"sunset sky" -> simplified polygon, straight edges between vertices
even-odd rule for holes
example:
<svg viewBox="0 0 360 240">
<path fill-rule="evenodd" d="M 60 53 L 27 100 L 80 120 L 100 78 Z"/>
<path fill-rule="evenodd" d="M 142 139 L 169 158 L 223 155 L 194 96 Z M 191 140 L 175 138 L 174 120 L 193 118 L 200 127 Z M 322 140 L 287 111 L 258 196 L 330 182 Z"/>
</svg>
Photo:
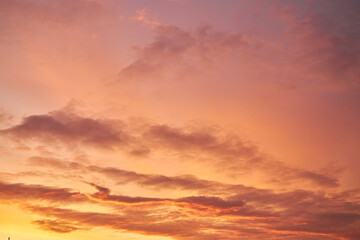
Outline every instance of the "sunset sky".
<svg viewBox="0 0 360 240">
<path fill-rule="evenodd" d="M 360 1 L 356 0 L 50 0 L 0 0 L 0 240 L 95 240 L 105 239 L 134 240 L 240 240 L 266 239 L 293 240 L 360 240 Z"/>
</svg>

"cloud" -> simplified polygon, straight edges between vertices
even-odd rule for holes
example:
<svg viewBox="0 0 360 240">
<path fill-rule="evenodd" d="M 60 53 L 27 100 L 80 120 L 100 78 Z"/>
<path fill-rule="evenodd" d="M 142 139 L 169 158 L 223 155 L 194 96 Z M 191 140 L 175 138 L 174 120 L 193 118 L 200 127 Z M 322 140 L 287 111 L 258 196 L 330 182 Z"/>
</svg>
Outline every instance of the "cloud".
<svg viewBox="0 0 360 240">
<path fill-rule="evenodd" d="M 155 174 L 144 174 L 126 170 L 110 167 L 103 167 L 92 165 L 84 165 L 80 163 L 64 161 L 56 159 L 37 157 L 32 157 L 28 159 L 29 166 L 48 167 L 58 169 L 64 173 L 64 171 L 86 173 L 84 177 L 88 175 L 91 176 L 95 174 L 100 174 L 104 177 L 108 178 L 116 184 L 121 185 L 125 185 L 133 183 L 137 184 L 139 186 L 159 190 L 163 189 L 172 190 L 183 190 L 196 191 L 201 194 L 219 195 L 223 195 L 227 196 L 236 192 L 252 192 L 253 188 L 245 186 L 241 184 L 226 184 L 219 182 L 200 179 L 192 175 L 170 176 Z M 321 181 L 324 175 L 317 175 L 309 171 L 309 173 L 312 177 L 321 179 L 316 181 Z M 322 186 L 327 186 L 332 187 L 332 186 L 326 177 Z M 291 175 L 291 170 L 286 173 Z M 301 170 L 299 174 L 304 174 Z M 296 178 L 296 176 L 292 176 L 292 178 Z M 286 181 L 290 181 L 287 178 Z M 286 175 L 285 173 L 281 175 Z"/>
<path fill-rule="evenodd" d="M 326 196 L 321 192 L 297 191 L 282 193 L 275 193 L 269 190 L 253 189 L 253 191 L 243 195 L 235 195 L 232 199 L 246 199 L 245 204 L 239 211 L 221 212 L 209 218 L 203 211 L 186 211 L 186 207 L 179 210 L 169 209 L 152 205 L 144 205 L 140 208 L 134 208 L 132 204 L 120 207 L 121 214 L 109 213 L 80 212 L 75 210 L 50 207 L 32 206 L 24 206 L 29 210 L 38 214 L 81 227 L 93 227 L 102 226 L 150 235 L 157 235 L 170 236 L 176 239 L 238 239 L 246 236 L 256 238 L 260 236 L 269 238 L 284 239 L 357 239 L 360 223 L 359 204 L 351 200 L 355 195 L 344 192 L 330 196 Z M 103 188 L 98 188 L 102 191 L 110 192 Z M 196 203 L 200 200 L 196 198 Z M 204 202 L 204 197 L 200 201 Z M 105 201 L 100 203 L 110 203 Z"/>
<path fill-rule="evenodd" d="M 93 17 L 101 14 L 103 10 L 100 5 L 97 1 L 69 0 L 65 0 L 58 3 L 47 2 L 45 3 L 39 0 L 31 1 L 27 0 L 23 1 L 16 0 L 14 1 L 2 1 L 0 4 L 2 11 L 8 19 L 16 19 L 17 21 L 13 23 L 7 23 L 8 27 L 16 25 L 19 21 L 27 26 L 28 26 L 32 23 L 39 21 L 55 22 L 61 24 L 67 24 L 73 21 L 84 21 L 80 18 L 88 14 L 92 14 Z M 22 19 L 17 16 L 20 13 L 22 13 Z M 3 27 L 1 30 L 5 30 Z"/>
<path fill-rule="evenodd" d="M 168 125 L 145 122 L 137 126 L 133 122 L 116 119 L 98 119 L 82 116 L 64 111 L 56 111 L 43 115 L 33 115 L 24 118 L 22 123 L 0 131 L 0 134 L 9 136 L 18 139 L 38 140 L 50 145 L 60 143 L 72 147 L 76 146 L 83 147 L 91 146 L 96 148 L 122 151 L 126 154 L 140 158 L 150 158 L 152 153 L 162 151 L 166 154 L 172 154 L 187 155 L 187 160 L 211 162 L 212 166 L 222 170 L 224 174 L 236 177 L 239 172 L 247 172 L 260 171 L 266 174 L 270 182 L 279 183 L 296 183 L 305 180 L 310 183 L 326 187 L 338 187 L 338 179 L 332 174 L 300 169 L 289 166 L 282 162 L 274 160 L 260 150 L 257 146 L 235 134 L 228 134 L 216 128 L 204 129 L 199 127 L 187 128 L 175 128 Z M 273 177 L 273 173 L 282 173 L 276 177 Z"/>
<path fill-rule="evenodd" d="M 246 143 L 240 140 L 237 136 L 233 135 L 226 136 L 222 138 L 215 135 L 217 133 L 214 131 L 209 133 L 202 131 L 191 131 L 187 132 L 182 129 L 178 129 L 170 127 L 167 125 L 153 125 L 145 132 L 144 137 L 149 139 L 147 141 L 152 141 L 156 144 L 171 148 L 180 150 L 197 149 L 204 152 L 210 152 L 227 157 L 227 156 L 231 157 L 235 156 L 240 157 L 242 156 L 246 158 L 257 157 L 255 156 L 258 151 L 256 147 L 252 145 Z"/>
<path fill-rule="evenodd" d="M 261 145 L 248 141 L 243 135 L 231 134 L 220 128 L 186 127 L 159 122 L 112 119 L 82 115 L 64 109 L 46 114 L 25 116 L 21 123 L 0 131 L 8 151 L 0 156 L 6 163 L 6 170 L 19 173 L 0 173 L 0 177 L 14 181 L 26 181 L 31 174 L 44 181 L 53 176 L 58 184 L 73 183 L 82 184 L 86 181 L 97 190 L 92 191 L 18 183 L 0 182 L 0 203 L 17 205 L 29 211 L 34 225 L 46 231 L 58 233 L 70 233 L 81 229 L 108 228 L 125 232 L 168 237 L 177 240 L 290 239 L 360 239 L 360 189 L 346 191 L 341 187 L 335 171 L 296 168 L 263 152 Z M 278 120 L 282 116 L 300 113 L 293 102 L 288 105 L 295 108 L 290 111 L 281 102 L 282 114 L 265 103 L 278 98 L 267 88 L 277 81 L 285 81 L 296 87 L 305 79 L 310 82 L 333 83 L 353 86 L 358 84 L 359 66 L 358 30 L 354 27 L 359 19 L 357 2 L 329 3 L 332 10 L 322 8 L 325 0 L 298 2 L 305 10 L 287 15 L 291 29 L 286 35 L 272 36 L 277 42 L 268 42 L 259 35 L 250 37 L 240 32 L 219 31 L 206 24 L 189 31 L 173 25 L 163 24 L 149 17 L 145 9 L 137 11 L 136 20 L 152 27 L 154 39 L 144 47 L 135 47 L 136 59 L 120 71 L 114 90 L 124 101 L 106 93 L 90 97 L 94 101 L 107 97 L 106 103 L 127 104 L 123 91 L 137 99 L 130 106 L 146 109 L 142 114 L 179 123 L 183 119 L 193 116 L 188 112 L 202 110 L 217 114 L 223 123 L 229 123 L 216 107 L 228 107 L 230 119 L 243 121 L 237 129 L 247 124 L 247 114 L 260 118 L 269 114 Z M 88 71 L 92 57 L 96 58 L 97 67 L 103 64 L 111 68 L 123 63 L 112 64 L 107 59 L 117 59 L 114 44 L 106 44 L 121 38 L 122 46 L 130 39 L 122 39 L 122 32 L 115 32 L 119 25 L 114 16 L 108 17 L 120 8 L 108 2 L 66 0 L 59 2 L 43 3 L 43 1 L 1 1 L 0 6 L 4 15 L 5 28 L 0 29 L 4 36 L 0 41 L 28 40 L 20 44 L 32 46 L 44 54 L 28 54 L 28 50 L 19 52 L 33 71 L 43 79 L 54 75 L 44 82 L 63 95 L 66 88 L 77 89 L 76 85 L 62 82 L 65 88 L 57 88 L 56 79 L 69 79 L 83 86 L 85 75 L 92 76 Z M 264 119 L 249 123 L 248 133 L 255 132 L 258 139 L 271 142 L 267 147 L 277 149 L 281 155 L 293 155 L 289 162 L 300 159 L 296 152 L 308 156 L 328 149 L 327 141 L 319 143 L 315 140 L 307 143 L 318 143 L 310 148 L 301 148 L 305 143 L 278 150 L 280 138 L 291 137 L 293 132 L 279 133 L 273 139 L 265 133 L 273 122 Z M 59 64 L 51 65 L 33 64 L 53 58 L 56 63 L 84 60 L 84 68 Z M 316 128 L 315 108 L 310 108 L 314 115 L 309 114 L 309 124 L 296 142 L 306 139 L 301 137 Z M 68 78 L 60 76 L 63 68 L 70 72 L 74 67 L 85 74 L 69 74 L 78 77 Z M 305 105 L 315 96 L 307 92 L 296 100 Z M 105 55 L 89 55 L 88 50 L 99 44 L 106 47 L 97 48 Z M 57 147 L 65 145 L 74 148 L 88 157 L 87 161 L 76 157 L 77 151 Z M 93 36 L 93 30 L 100 35 L 88 46 L 82 35 Z M 13 120 L 0 110 L 0 124 Z M 58 39 L 65 42 L 47 41 L 55 44 L 39 48 L 44 40 Z M 270 182 L 278 184 L 275 189 L 259 188 Z M 240 184 L 242 180 L 258 184 L 256 188 Z M 201 178 L 194 175 L 176 175 L 187 171 L 205 176 Z M 172 115 L 165 106 L 175 109 L 178 115 Z M 330 154 L 326 155 L 314 165 L 319 166 Z M 258 123 L 270 125 L 254 130 Z M 293 117 L 286 118 L 275 123 L 280 125 Z M 275 126 L 273 131 L 290 129 Z M 269 32 L 277 35 L 276 29 L 270 28 Z M 56 53 L 64 51 L 65 59 Z M 124 26 L 126 32 L 135 30 Z M 118 115 L 118 109 L 109 115 Z M 71 54 L 85 56 L 73 58 Z M 186 113 L 180 109 L 179 105 L 185 108 Z M 204 105 L 196 105 L 203 100 Z"/>
<path fill-rule="evenodd" d="M 112 195 L 110 189 L 92 184 L 98 191 L 92 194 L 77 192 L 69 189 L 59 188 L 52 188 L 40 185 L 28 185 L 22 184 L 0 183 L 1 202 L 10 201 L 48 219 L 33 221 L 44 230 L 59 232 L 70 232 L 78 229 L 92 227 L 106 227 L 140 233 L 148 235 L 157 235 L 170 236 L 176 239 L 238 239 L 245 236 L 265 236 L 280 239 L 299 238 L 330 239 L 334 238 L 357 239 L 360 225 L 360 204 L 358 200 L 360 196 L 360 191 L 356 190 L 333 193 L 328 193 L 317 191 L 298 190 L 283 192 L 278 192 L 268 189 L 261 189 L 250 187 L 241 187 L 228 186 L 228 192 L 231 196 L 226 199 L 208 195 L 184 197 L 174 199 L 161 198 L 134 197 L 123 195 Z M 113 206 L 114 213 L 85 212 L 77 210 L 53 207 L 59 205 L 63 206 L 71 203 L 90 203 L 109 207 Z M 42 203 L 35 207 L 35 202 Z"/>
<path fill-rule="evenodd" d="M 155 235 L 170 236 L 179 239 L 205 239 L 203 238 L 196 238 L 208 234 L 203 234 L 199 231 L 204 227 L 201 223 L 194 221 L 182 220 L 164 221 L 156 222 L 157 216 L 147 216 L 141 211 L 137 212 L 138 215 L 131 216 L 126 214 L 124 215 L 104 213 L 80 212 L 73 210 L 50 207 L 28 206 L 27 209 L 39 214 L 54 217 L 52 218 L 62 219 L 62 221 L 72 222 L 81 225 L 92 227 L 106 227 L 140 233 L 147 235 Z"/>
<path fill-rule="evenodd" d="M 25 201 L 23 202 L 34 200 L 54 202 L 72 203 L 79 202 L 87 202 L 88 198 L 85 195 L 78 192 L 74 192 L 69 189 L 63 188 L 53 188 L 40 185 L 28 185 L 20 183 L 10 183 L 0 182 L 0 199 L 4 201 Z"/>
<path fill-rule="evenodd" d="M 267 172 L 271 174 L 275 172 L 277 173 L 281 172 L 282 174 L 278 175 L 276 181 L 292 181 L 301 179 L 306 180 L 321 186 L 332 187 L 338 187 L 338 179 L 329 175 L 290 167 L 281 162 L 273 160 L 261 152 L 257 147 L 252 144 L 242 140 L 236 135 L 232 135 L 218 136 L 215 130 L 209 132 L 193 130 L 179 129 L 173 128 L 166 125 L 153 125 L 144 134 L 144 139 L 148 138 L 149 144 L 159 145 L 182 153 L 187 152 L 198 151 L 209 155 L 207 156 L 217 163 L 219 167 L 226 166 L 229 172 L 234 171 L 241 171 L 241 169 L 249 169 L 247 170 L 258 169 Z"/>
<path fill-rule="evenodd" d="M 34 157 L 30 157 L 28 160 L 29 165 L 42 166 L 46 166 L 51 167 L 57 169 L 66 170 L 64 169 L 75 170 L 80 169 L 85 167 L 82 164 L 74 162 L 69 162 L 61 161 L 57 159 L 52 158 Z"/>
<path fill-rule="evenodd" d="M 94 186 L 99 192 L 89 195 L 91 199 L 97 201 L 113 203 L 118 204 L 153 204 L 168 205 L 172 205 L 186 209 L 191 209 L 205 211 L 209 210 L 214 211 L 225 212 L 223 213 L 239 210 L 242 206 L 244 202 L 237 200 L 233 201 L 229 201 L 222 199 L 218 197 L 196 196 L 185 197 L 176 199 L 164 198 L 156 198 L 136 197 L 132 197 L 121 195 L 110 195 L 110 189 L 106 188 L 93 184 L 90 185 Z"/>
<path fill-rule="evenodd" d="M 203 25 L 192 31 L 186 31 L 174 25 L 162 25 L 160 24 L 153 29 L 155 36 L 153 41 L 145 47 L 135 47 L 137 56 L 135 60 L 126 67 L 122 69 L 119 75 L 119 82 L 139 81 L 143 82 L 149 80 L 161 81 L 164 80 L 183 80 L 189 77 L 193 78 L 204 66 L 209 67 L 221 57 L 227 54 L 234 55 L 240 54 L 245 55 L 250 52 L 251 47 L 246 37 L 239 33 L 222 32 L 216 31 L 209 25 Z"/>
<path fill-rule="evenodd" d="M 7 125 L 12 122 L 13 118 L 14 117 L 7 112 L 1 107 L 0 108 L 0 126 L 4 124 L 5 125 Z"/>
<path fill-rule="evenodd" d="M 115 214 L 104 214 L 88 212 L 80 212 L 73 210 L 64 209 L 49 207 L 29 206 L 28 209 L 38 214 L 45 215 L 82 225 L 94 227 L 102 226 L 150 235 L 157 235 L 168 236 L 177 239 L 233 239 L 242 235 L 248 235 L 266 234 L 265 232 L 251 228 L 244 227 L 232 228 L 225 224 L 216 223 L 206 219 L 175 219 L 164 221 L 165 219 L 160 218 L 155 215 L 149 216 L 147 212 L 142 211 L 134 212 L 130 212 L 126 214 L 119 215 Z M 168 218 L 172 215 L 168 213 Z M 133 217 L 129 215 L 133 213 Z"/>
<path fill-rule="evenodd" d="M 324 234 L 328 232 L 323 229 L 318 229 L 312 219 L 321 218 L 322 214 L 342 214 L 346 215 L 360 210 L 360 206 L 358 202 L 350 199 L 356 199 L 359 193 L 356 191 L 342 192 L 335 194 L 327 194 L 323 192 L 319 192 L 302 190 L 297 190 L 278 193 L 273 190 L 267 189 L 262 189 L 233 184 L 226 184 L 218 182 L 199 179 L 192 176 L 188 176 L 170 177 L 158 175 L 149 175 L 143 174 L 111 168 L 103 168 L 91 166 L 87 170 L 93 171 L 101 173 L 117 182 L 120 179 L 121 184 L 126 184 L 135 183 L 145 187 L 152 187 L 162 189 L 170 189 L 174 190 L 179 189 L 196 190 L 206 195 L 224 195 L 229 198 L 225 201 L 216 197 L 202 196 L 186 197 L 178 199 L 167 199 L 151 198 L 133 197 L 118 195 L 110 195 L 110 189 L 97 186 L 98 192 L 90 196 L 92 200 L 103 202 L 119 204 L 122 206 L 141 205 L 149 207 L 162 206 L 177 206 L 183 209 L 183 213 L 189 213 L 189 209 L 193 209 L 191 216 L 225 216 L 252 217 L 256 218 L 273 219 L 272 226 L 269 227 L 280 231 L 284 226 L 283 224 L 297 228 L 297 222 L 304 221 L 310 230 L 303 232 L 313 232 L 317 234 Z M 335 218 L 329 220 L 326 224 L 327 227 L 332 226 L 340 226 Z M 355 216 L 351 224 L 357 225 L 357 219 Z M 350 226 L 348 231 L 353 231 Z M 302 216 L 300 221 L 297 217 Z M 340 228 L 336 231 L 342 232 Z"/>
<path fill-rule="evenodd" d="M 137 10 L 136 13 L 136 17 L 132 18 L 135 19 L 137 21 L 141 22 L 148 25 L 158 26 L 162 24 L 158 21 L 151 20 L 147 17 L 148 13 L 148 11 L 144 8 L 145 9 Z"/>
<path fill-rule="evenodd" d="M 299 8 L 292 4 L 288 4 L 280 15 L 285 17 L 286 24 L 290 27 L 290 39 L 294 45 L 294 51 L 299 68 L 303 65 L 303 69 L 311 77 L 323 83 L 329 83 L 349 88 L 359 87 L 360 67 L 360 32 L 357 24 L 360 20 L 358 13 L 360 9 L 359 1 L 347 0 L 342 2 L 330 1 L 310 1 L 306 3 L 306 8 Z"/>
<path fill-rule="evenodd" d="M 46 220 L 38 220 L 31 222 L 34 224 L 39 225 L 41 229 L 54 232 L 61 233 L 68 233 L 79 229 L 81 229 L 77 227 L 69 224 L 65 222 L 58 221 L 45 219 Z"/>
<path fill-rule="evenodd" d="M 49 141 L 67 143 L 77 143 L 93 145 L 98 147 L 109 148 L 126 144 L 129 137 L 127 133 L 118 128 L 114 127 L 120 123 L 118 122 L 104 121 L 96 119 L 88 118 L 75 115 L 71 115 L 64 112 L 54 112 L 47 115 L 33 115 L 24 118 L 22 123 L 11 128 L 1 131 L 2 134 L 7 134 L 26 139 L 37 139 L 45 141 Z"/>
<path fill-rule="evenodd" d="M 360 216 L 359 214 L 360 206 L 358 201 L 352 201 L 360 192 L 342 192 L 334 194 L 326 194 L 322 192 L 315 192 L 303 190 L 297 190 L 281 193 L 277 193 L 267 190 L 253 190 L 255 191 L 244 194 L 239 194 L 232 197 L 235 199 L 241 199 L 253 206 L 258 210 L 262 209 L 265 206 L 272 206 L 273 209 L 280 209 L 276 211 L 281 217 L 273 223 L 272 228 L 277 230 L 298 231 L 321 234 L 327 234 L 350 239 L 357 239 L 349 236 L 352 234 L 355 236 L 360 233 L 357 229 L 360 224 Z"/>
<path fill-rule="evenodd" d="M 292 88 L 320 86 L 324 87 L 330 83 L 350 89 L 359 87 L 360 65 L 360 34 L 358 28 L 359 17 L 357 13 L 360 8 L 359 3 L 355 0 L 347 0 L 343 3 L 323 1 L 308 1 L 300 8 L 298 1 L 281 1 L 271 4 L 271 8 L 262 9 L 264 15 L 272 15 L 271 21 L 282 20 L 282 24 L 278 26 L 274 22 L 277 37 L 271 36 L 263 29 L 258 29 L 259 34 L 253 34 L 242 32 L 217 31 L 212 27 L 205 24 L 192 30 L 186 30 L 173 25 L 159 24 L 146 18 L 146 9 L 138 12 L 138 20 L 153 26 L 154 39 L 144 47 L 136 47 L 136 59 L 120 71 L 119 82 L 142 82 L 153 81 L 158 82 L 156 89 L 164 86 L 159 83 L 167 84 L 168 80 L 182 83 L 190 78 L 193 84 L 205 78 L 207 83 L 214 81 L 220 82 L 227 77 L 226 84 L 239 91 L 244 88 L 244 80 L 249 84 L 255 83 L 264 84 L 278 84 Z M 202 83 L 198 92 L 206 92 L 207 86 Z"/>
<path fill-rule="evenodd" d="M 64 174 L 65 171 L 85 173 L 84 178 L 88 175 L 99 174 L 103 177 L 111 179 L 115 184 L 124 185 L 134 183 L 140 186 L 160 190 L 164 189 L 173 190 L 195 190 L 203 194 L 210 194 L 221 195 L 236 191 L 241 191 L 247 187 L 239 184 L 224 184 L 219 182 L 200 179 L 192 175 L 170 176 L 155 174 L 144 174 L 117 168 L 109 167 L 102 167 L 94 165 L 85 165 L 80 163 L 65 161 L 52 158 L 32 157 L 28 159 L 28 166 L 35 166 L 56 169 Z"/>
</svg>

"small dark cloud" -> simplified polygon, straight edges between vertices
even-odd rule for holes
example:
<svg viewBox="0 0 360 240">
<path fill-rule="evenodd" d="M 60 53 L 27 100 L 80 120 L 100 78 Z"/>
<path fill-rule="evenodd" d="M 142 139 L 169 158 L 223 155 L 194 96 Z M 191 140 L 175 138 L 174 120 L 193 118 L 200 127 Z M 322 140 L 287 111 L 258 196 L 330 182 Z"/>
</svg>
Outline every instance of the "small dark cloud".
<svg viewBox="0 0 360 240">
<path fill-rule="evenodd" d="M 243 206 L 243 202 L 238 200 L 234 200 L 230 201 L 222 199 L 218 197 L 196 196 L 185 197 L 176 199 L 164 198 L 157 198 L 137 197 L 133 197 L 122 195 L 110 195 L 110 189 L 99 186 L 95 184 L 89 183 L 93 186 L 99 191 L 91 195 L 91 199 L 96 200 L 106 201 L 111 203 L 128 204 L 144 204 L 148 203 L 155 204 L 172 205 L 176 205 L 181 206 L 185 208 L 206 210 L 207 208 L 221 210 L 230 210 L 233 208 L 238 209 Z"/>
<path fill-rule="evenodd" d="M 64 112 L 54 112 L 47 115 L 33 115 L 24 118 L 22 123 L 11 128 L 0 131 L 3 134 L 7 134 L 26 139 L 39 139 L 45 141 L 51 141 L 55 142 L 60 141 L 64 143 L 77 143 L 88 144 L 99 147 L 105 148 L 109 148 L 126 144 L 129 137 L 127 133 L 118 128 L 114 127 L 114 125 L 119 125 L 110 121 L 106 121 L 84 117 L 72 114 L 71 115 Z"/>
<path fill-rule="evenodd" d="M 79 228 L 73 225 L 69 224 L 65 222 L 53 220 L 44 219 L 46 220 L 38 220 L 31 222 L 34 224 L 39 225 L 41 229 L 48 231 L 50 231 L 60 233 L 67 233 L 72 232 L 81 228 Z"/>
<path fill-rule="evenodd" d="M 70 189 L 62 188 L 53 188 L 40 185 L 28 185 L 20 183 L 10 183 L 0 182 L 0 200 L 18 201 L 37 200 L 53 202 L 73 203 L 74 202 L 85 202 L 89 200 L 85 195 L 78 192 L 71 191 Z"/>
</svg>

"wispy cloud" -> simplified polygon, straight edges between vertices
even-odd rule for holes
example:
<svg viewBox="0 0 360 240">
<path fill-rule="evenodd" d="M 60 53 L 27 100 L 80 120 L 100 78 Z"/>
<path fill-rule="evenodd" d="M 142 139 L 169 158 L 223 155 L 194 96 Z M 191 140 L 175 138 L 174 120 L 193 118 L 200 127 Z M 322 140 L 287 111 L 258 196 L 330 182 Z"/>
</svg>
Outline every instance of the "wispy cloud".
<svg viewBox="0 0 360 240">
<path fill-rule="evenodd" d="M 152 20 L 151 21 L 148 17 L 148 13 L 146 9 L 144 8 L 145 9 L 137 10 L 136 13 L 136 17 L 135 15 L 134 19 L 140 22 L 148 25 L 151 25 L 158 26 L 162 24 L 158 21 Z"/>
<path fill-rule="evenodd" d="M 164 199 L 111 195 L 109 189 L 94 185 L 99 191 L 93 194 L 76 193 L 76 201 L 81 202 L 86 195 L 95 203 L 114 207 L 121 213 L 106 213 L 86 212 L 49 206 L 36 206 L 23 200 L 27 194 L 40 201 L 44 200 L 59 204 L 74 203 L 74 193 L 70 190 L 19 184 L 9 184 L 1 183 L 2 189 L 16 189 L 11 191 L 1 191 L 4 201 L 4 196 L 28 210 L 53 220 L 40 220 L 33 222 L 46 230 L 58 232 L 69 232 L 81 228 L 96 227 L 100 226 L 137 232 L 149 235 L 157 235 L 171 236 L 177 239 L 184 239 L 209 238 L 220 239 L 221 232 L 231 240 L 231 233 L 238 237 L 263 235 L 279 239 L 286 239 L 300 235 L 306 238 L 312 236 L 327 239 L 344 237 L 350 239 L 356 239 L 359 233 L 358 229 L 360 222 L 360 208 L 359 204 L 351 200 L 359 197 L 359 191 L 347 191 L 329 195 L 321 192 L 315 192 L 300 190 L 290 192 L 276 193 L 271 190 L 248 188 L 246 192 L 237 194 L 235 190 L 232 197 L 225 201 L 215 197 L 197 196 L 174 199 Z M 237 227 L 239 223 L 243 227 Z M 206 229 L 212 229 L 209 233 Z"/>
<path fill-rule="evenodd" d="M 12 127 L 1 131 L 1 135 L 9 135 L 21 139 L 36 139 L 48 143 L 59 143 L 72 146 L 77 144 L 84 147 L 89 146 L 104 149 L 119 149 L 128 154 L 142 158 L 147 158 L 152 152 L 165 151 L 186 156 L 194 161 L 206 161 L 214 167 L 219 168 L 226 173 L 232 175 L 244 168 L 249 171 L 259 171 L 268 174 L 268 182 L 293 182 L 305 180 L 320 186 L 333 187 L 338 186 L 338 179 L 331 173 L 323 173 L 291 167 L 282 162 L 274 160 L 261 151 L 257 146 L 241 139 L 241 137 L 233 134 L 228 134 L 214 129 L 211 133 L 200 129 L 182 129 L 160 124 L 146 123 L 136 128 L 125 121 L 117 119 L 110 120 L 106 119 L 95 119 L 59 111 L 44 115 L 27 116 L 21 124 Z M 205 156 L 204 160 L 196 160 L 199 154 Z M 276 177 L 270 177 L 274 173 L 282 173 Z"/>
<path fill-rule="evenodd" d="M 78 227 L 68 224 L 65 222 L 50 220 L 44 219 L 46 220 L 39 220 L 33 221 L 33 224 L 39 225 L 41 229 L 43 229 L 47 231 L 50 231 L 60 233 L 68 233 L 79 229 Z"/>
</svg>

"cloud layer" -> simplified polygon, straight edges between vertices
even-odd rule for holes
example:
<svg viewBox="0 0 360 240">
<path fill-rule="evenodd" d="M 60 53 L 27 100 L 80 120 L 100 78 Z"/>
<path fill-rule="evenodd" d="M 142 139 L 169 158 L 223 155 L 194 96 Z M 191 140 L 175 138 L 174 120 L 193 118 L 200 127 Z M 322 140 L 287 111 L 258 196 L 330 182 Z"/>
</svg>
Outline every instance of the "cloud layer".
<svg viewBox="0 0 360 240">
<path fill-rule="evenodd" d="M 264 154 L 254 145 L 243 140 L 235 134 L 227 134 L 213 128 L 209 133 L 200 128 L 190 129 L 173 128 L 167 125 L 144 123 L 140 126 L 132 126 L 131 122 L 127 124 L 122 120 L 95 119 L 67 113 L 62 111 L 58 111 L 47 115 L 38 115 L 25 117 L 22 123 L 1 131 L 1 134 L 27 140 L 36 139 L 43 143 L 51 142 L 73 147 L 79 145 L 84 147 L 88 146 L 103 149 L 119 149 L 131 155 L 146 159 L 151 155 L 159 151 L 164 151 L 170 154 L 180 154 L 179 156 L 186 156 L 193 161 L 207 162 L 231 175 L 240 171 L 259 171 L 269 174 L 269 181 L 278 182 L 308 181 L 319 186 L 334 187 L 338 186 L 338 180 L 329 173 L 322 173 L 290 167 L 283 163 L 272 159 Z M 281 174 L 275 179 L 270 176 L 275 172 Z M 198 156 L 205 156 L 199 161 Z"/>
<path fill-rule="evenodd" d="M 54 1 L 32 0 L 2 0 L 0 7 L 0 237 L 22 240 L 37 239 L 60 239 L 75 240 L 103 238 L 145 240 L 232 240 L 236 239 L 323 240 L 360 240 L 360 163 L 360 81 L 360 1 L 242 0 L 213 1 L 205 0 L 168 1 L 128 0 L 68 0 Z"/>
</svg>

